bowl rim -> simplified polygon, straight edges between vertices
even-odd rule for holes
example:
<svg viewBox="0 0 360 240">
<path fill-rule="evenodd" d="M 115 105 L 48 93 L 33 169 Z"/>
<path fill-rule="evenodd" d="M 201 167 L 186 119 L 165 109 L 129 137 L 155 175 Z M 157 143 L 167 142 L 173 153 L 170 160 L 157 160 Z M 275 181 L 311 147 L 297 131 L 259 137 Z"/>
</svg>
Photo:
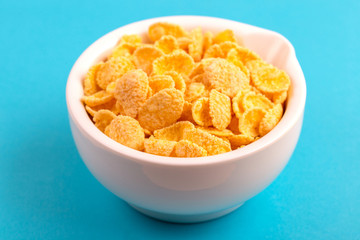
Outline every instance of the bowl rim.
<svg viewBox="0 0 360 240">
<path fill-rule="evenodd" d="M 220 164 L 227 163 L 249 157 L 250 156 L 269 147 L 276 142 L 296 125 L 299 119 L 302 119 L 305 106 L 306 96 L 306 87 L 305 78 L 299 63 L 296 57 L 294 48 L 290 42 L 283 36 L 276 32 L 251 25 L 223 18 L 204 16 L 181 15 L 169 16 L 159 17 L 142 20 L 122 26 L 104 35 L 91 44 L 79 57 L 74 64 L 69 75 L 66 86 L 66 101 L 70 120 L 78 130 L 90 140 L 94 144 L 120 157 L 145 164 L 153 164 L 165 166 L 170 166 L 189 167 Z M 296 81 L 296 86 L 293 90 L 295 97 L 287 104 L 287 108 L 281 120 L 274 129 L 264 136 L 243 148 L 217 155 L 204 157 L 190 158 L 164 157 L 143 152 L 124 146 L 108 137 L 95 127 L 80 100 L 79 91 L 82 91 L 82 80 L 84 73 L 81 69 L 82 63 L 92 56 L 93 62 L 96 57 L 99 61 L 99 56 L 104 53 L 105 47 L 100 47 L 109 42 L 113 42 L 116 35 L 116 42 L 123 33 L 129 29 L 134 28 L 148 26 L 153 23 L 163 21 L 178 23 L 182 26 L 182 22 L 186 22 L 191 25 L 194 21 L 194 26 L 205 26 L 204 23 L 212 29 L 213 25 L 233 29 L 235 25 L 240 27 L 268 33 L 280 38 L 289 47 L 291 55 L 295 62 L 297 76 L 296 80 L 292 78 L 292 87 Z M 108 50 L 114 46 L 107 46 Z M 102 52 L 97 51 L 102 48 Z M 79 88 L 80 84 L 81 90 Z"/>
</svg>

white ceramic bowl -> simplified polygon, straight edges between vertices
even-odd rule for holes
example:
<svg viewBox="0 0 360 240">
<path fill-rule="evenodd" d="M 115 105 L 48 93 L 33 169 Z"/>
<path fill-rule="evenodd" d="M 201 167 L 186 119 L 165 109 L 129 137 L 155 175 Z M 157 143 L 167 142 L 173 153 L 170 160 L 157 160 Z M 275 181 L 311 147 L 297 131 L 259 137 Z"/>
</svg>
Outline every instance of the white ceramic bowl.
<svg viewBox="0 0 360 240">
<path fill-rule="evenodd" d="M 288 40 L 278 33 L 234 21 L 211 17 L 189 16 L 174 16 L 150 19 L 130 24 L 119 28 L 100 38 L 84 51 L 73 66 L 67 82 L 66 96 L 71 128 L 74 139 L 79 152 L 84 162 L 93 175 L 108 189 L 116 195 L 144 214 L 166 221 L 181 222 L 196 222 L 208 220 L 222 216 L 234 210 L 246 201 L 266 188 L 281 172 L 290 158 L 297 143 L 301 129 L 306 96 L 306 86 L 304 76 L 296 57 L 294 49 Z M 83 94 L 82 81 L 89 67 L 101 60 L 108 54 L 115 45 L 120 37 L 125 34 L 140 33 L 145 37 L 149 26 L 158 21 L 165 21 L 179 24 L 188 30 L 200 26 L 205 30 L 216 32 L 229 28 L 243 38 L 245 45 L 259 54 L 263 59 L 284 70 L 290 75 L 292 83 L 289 93 L 285 113 L 278 125 L 269 133 L 257 141 L 241 149 L 214 156 L 187 159 L 156 156 L 131 149 L 116 142 L 109 138 L 96 128 L 88 116 L 80 100 Z"/>
</svg>

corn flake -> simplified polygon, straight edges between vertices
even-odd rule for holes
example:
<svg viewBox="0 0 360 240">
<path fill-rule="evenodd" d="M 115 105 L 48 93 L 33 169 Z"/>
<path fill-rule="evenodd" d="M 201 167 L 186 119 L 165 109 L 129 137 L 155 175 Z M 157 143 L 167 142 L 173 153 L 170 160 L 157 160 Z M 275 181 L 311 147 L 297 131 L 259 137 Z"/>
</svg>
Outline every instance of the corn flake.
<svg viewBox="0 0 360 240">
<path fill-rule="evenodd" d="M 185 37 L 189 36 L 188 35 L 186 31 L 180 26 L 179 25 L 165 22 L 157 22 L 159 23 L 152 24 L 149 28 L 148 35 L 149 33 L 149 38 L 154 42 L 158 40 L 163 36 L 166 35 L 170 35 L 176 38 Z"/>
<path fill-rule="evenodd" d="M 181 140 L 176 144 L 174 149 L 176 158 L 177 157 L 202 157 L 207 156 L 207 151 L 203 148 L 196 144 L 187 140 Z"/>
<path fill-rule="evenodd" d="M 140 35 L 136 34 L 131 34 L 129 35 L 123 35 L 119 41 L 118 44 L 125 43 L 136 44 L 140 44 L 142 41 L 142 39 Z"/>
<path fill-rule="evenodd" d="M 242 134 L 252 137 L 256 137 L 259 136 L 259 125 L 263 118 L 266 112 L 264 109 L 258 108 L 253 108 L 244 112 L 239 120 L 239 129 Z"/>
<path fill-rule="evenodd" d="M 169 71 L 174 71 L 184 75 L 189 75 L 193 69 L 195 65 L 194 61 L 191 56 L 186 53 L 185 51 L 181 50 L 176 50 L 171 53 L 163 56 L 157 59 L 153 62 L 153 72 L 156 74 L 161 75 Z"/>
<path fill-rule="evenodd" d="M 189 37 L 179 37 L 181 38 L 177 38 L 177 41 L 180 49 L 187 51 L 190 43 L 192 43 L 193 40 Z"/>
<path fill-rule="evenodd" d="M 269 132 L 277 125 L 281 118 L 283 113 L 283 109 L 281 104 L 276 104 L 274 107 L 268 110 L 263 118 L 260 123 L 259 130 L 260 137 L 265 135 Z"/>
<path fill-rule="evenodd" d="M 155 47 L 151 45 L 144 45 L 139 47 L 134 51 L 133 56 L 133 60 L 136 66 L 136 67 L 141 69 L 149 75 L 151 74 L 152 70 L 152 65 L 154 60 L 162 56 L 163 52 Z"/>
<path fill-rule="evenodd" d="M 221 130 L 225 129 L 230 123 L 231 119 L 231 102 L 230 98 L 226 95 L 221 93 L 216 90 L 212 89 L 210 93 L 209 102 L 209 112 L 213 126 L 218 129 Z"/>
<path fill-rule="evenodd" d="M 189 52 L 189 55 L 193 58 L 195 62 L 199 62 L 200 61 L 202 57 L 203 45 L 203 36 L 202 31 L 200 27 L 193 29 L 190 33 L 190 35 L 193 41 L 189 44 L 188 48 Z"/>
<path fill-rule="evenodd" d="M 173 80 L 175 84 L 175 88 L 179 90 L 184 93 L 185 93 L 186 88 L 186 84 L 183 76 L 178 73 L 174 71 L 168 71 L 163 73 L 165 74 L 163 75 L 167 75 L 171 77 L 172 77 Z"/>
<path fill-rule="evenodd" d="M 112 53 L 109 57 L 109 58 L 118 57 L 128 57 L 134 52 L 137 47 L 137 45 L 126 42 L 122 42 L 117 46 L 115 48 L 112 52 Z"/>
<path fill-rule="evenodd" d="M 239 120 L 236 116 L 232 116 L 231 122 L 230 123 L 227 128 L 235 134 L 240 134 L 239 127 Z"/>
<path fill-rule="evenodd" d="M 100 90 L 96 83 L 96 75 L 99 69 L 99 68 L 103 63 L 104 62 L 99 62 L 101 63 L 96 64 L 90 68 L 84 80 L 84 95 L 87 96 L 94 94 Z"/>
<path fill-rule="evenodd" d="M 183 111 L 180 118 L 179 117 L 179 121 L 188 121 L 192 123 L 195 123 L 194 119 L 193 121 L 192 112 L 192 103 L 188 102 L 189 101 L 184 101 L 184 104 Z"/>
<path fill-rule="evenodd" d="M 179 46 L 177 41 L 176 38 L 170 35 L 165 35 L 160 38 L 160 39 L 156 41 L 154 45 L 163 52 L 163 53 L 168 54 L 177 49 L 179 49 Z"/>
<path fill-rule="evenodd" d="M 211 126 L 212 124 L 211 118 L 209 112 L 209 98 L 203 97 L 201 97 L 194 102 L 192 108 L 192 116 L 194 120 L 198 125 L 208 127 L 206 126 Z"/>
<path fill-rule="evenodd" d="M 185 100 L 189 102 L 193 102 L 194 101 L 202 96 L 205 90 L 205 85 L 200 82 L 195 82 L 188 84 L 187 88 L 185 92 L 185 97 L 184 95 Z"/>
<path fill-rule="evenodd" d="M 247 63 L 248 62 L 254 60 L 260 60 L 260 57 L 254 52 L 249 49 L 244 47 L 239 46 L 235 48 L 234 48 L 236 52 L 237 53 L 233 53 L 236 57 L 246 65 Z"/>
<path fill-rule="evenodd" d="M 128 147 L 138 150 L 144 150 L 144 141 L 145 137 L 144 132 L 138 121 L 128 116 L 119 115 L 111 121 L 111 122 L 105 129 L 105 134 L 114 140 Z"/>
<path fill-rule="evenodd" d="M 229 143 L 226 141 L 222 139 L 204 131 L 194 128 L 196 129 L 185 129 L 184 134 L 184 140 L 187 140 L 196 144 L 203 148 L 207 151 L 208 155 L 214 155 L 231 151 L 231 147 Z"/>
<path fill-rule="evenodd" d="M 177 143 L 178 142 L 173 141 L 170 141 L 161 139 L 157 139 L 152 136 L 150 138 L 146 139 L 145 138 L 144 146 L 145 148 L 145 152 L 161 156 L 171 156 L 173 152 L 174 148 Z"/>
<path fill-rule="evenodd" d="M 246 93 L 245 93 L 242 100 L 242 108 L 245 111 L 252 108 L 261 108 L 265 110 L 269 110 L 268 109 L 273 107 L 273 103 L 267 98 L 263 95 L 259 93 L 255 93 L 255 92 L 250 91 Z"/>
<path fill-rule="evenodd" d="M 102 109 L 103 110 L 96 111 L 94 115 L 93 120 L 95 122 L 95 126 L 100 130 L 103 132 L 104 132 L 106 127 L 110 124 L 113 119 L 116 118 L 116 115 L 112 112 L 111 111 Z"/>
<path fill-rule="evenodd" d="M 129 71 L 135 69 L 135 67 L 131 61 L 128 58 L 124 57 L 115 57 L 111 58 L 103 64 L 101 64 L 96 75 L 96 82 L 99 87 L 103 89 L 106 89 L 107 85 L 112 82 L 116 80 Z"/>
<path fill-rule="evenodd" d="M 154 75 L 149 78 L 149 84 L 152 90 L 153 95 L 163 89 L 169 88 L 173 88 L 175 87 L 175 83 L 171 76 L 165 75 Z"/>
<path fill-rule="evenodd" d="M 229 29 L 227 29 L 223 31 L 218 33 L 213 39 L 213 43 L 217 44 L 220 43 L 228 41 L 235 42 L 237 42 L 237 40 L 233 31 Z"/>
<path fill-rule="evenodd" d="M 95 93 L 95 94 L 88 96 L 84 96 L 82 97 L 82 101 L 87 105 L 91 107 L 94 107 L 99 105 L 104 104 L 112 100 L 113 99 L 113 95 L 106 92 L 107 91 L 102 90 L 100 91 Z"/>
<path fill-rule="evenodd" d="M 228 137 L 229 141 L 230 141 L 231 147 L 233 150 L 237 149 L 245 145 L 249 144 L 254 141 L 254 137 L 243 134 L 238 134 L 240 135 L 233 135 Z"/>
<path fill-rule="evenodd" d="M 143 127 L 151 131 L 165 127 L 170 125 L 176 122 L 180 117 L 182 113 L 183 109 L 184 101 L 182 92 L 173 88 L 168 88 L 162 90 L 155 94 L 147 100 L 145 104 L 140 108 L 138 115 L 138 119 L 142 127 Z"/>
<path fill-rule="evenodd" d="M 285 72 L 273 67 L 274 68 L 266 68 L 256 72 L 256 74 L 251 75 L 253 84 L 257 88 L 261 91 L 267 93 L 279 93 L 285 91 L 287 91 L 290 85 L 290 78 Z"/>
<path fill-rule="evenodd" d="M 196 127 L 201 130 L 209 133 L 218 137 L 228 137 L 234 135 L 232 131 L 228 129 L 219 130 L 219 129 L 211 127 L 202 127 L 198 126 L 200 127 Z"/>
<path fill-rule="evenodd" d="M 138 110 L 145 102 L 147 98 L 149 83 L 148 78 L 145 72 L 141 69 L 137 69 L 126 73 L 116 82 L 116 86 L 115 90 L 114 95 L 117 100 L 123 108 L 125 115 L 135 118 L 138 114 Z"/>
<path fill-rule="evenodd" d="M 207 49 L 205 53 L 204 54 L 204 59 L 209 58 L 223 58 L 225 56 L 219 44 L 215 44 L 213 45 L 208 48 Z"/>
<path fill-rule="evenodd" d="M 155 138 L 160 139 L 171 141 L 179 141 L 182 139 L 183 139 L 184 130 L 187 129 L 193 129 L 195 128 L 193 124 L 191 122 L 187 121 L 179 121 L 167 127 L 160 129 L 154 131 L 154 134 Z"/>
<path fill-rule="evenodd" d="M 208 48 L 213 44 L 213 39 L 212 41 L 213 36 L 212 32 L 208 32 L 210 31 L 206 32 L 204 35 L 203 42 L 203 53 L 205 53 Z"/>
<path fill-rule="evenodd" d="M 232 98 L 236 95 L 238 91 L 242 89 L 249 88 L 249 80 L 243 72 L 237 67 L 233 64 L 229 62 L 224 59 L 217 58 L 209 64 L 204 66 L 204 77 L 211 87 L 216 90 L 227 95 Z"/>
</svg>

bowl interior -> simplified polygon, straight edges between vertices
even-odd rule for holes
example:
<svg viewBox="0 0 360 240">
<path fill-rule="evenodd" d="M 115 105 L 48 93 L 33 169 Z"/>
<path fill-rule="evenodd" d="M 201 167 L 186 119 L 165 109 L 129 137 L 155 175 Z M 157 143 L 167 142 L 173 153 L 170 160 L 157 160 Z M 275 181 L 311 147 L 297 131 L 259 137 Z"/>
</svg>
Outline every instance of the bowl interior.
<svg viewBox="0 0 360 240">
<path fill-rule="evenodd" d="M 281 35 L 272 31 L 241 23 L 229 20 L 209 17 L 191 16 L 173 16 L 145 20 L 127 25 L 119 28 L 107 34 L 96 41 L 83 52 L 74 65 L 69 76 L 67 84 L 66 95 L 69 114 L 71 119 L 79 130 L 98 145 L 120 156 L 139 161 L 158 164 L 171 165 L 192 165 L 215 164 L 220 162 L 243 158 L 269 145 L 278 139 L 290 129 L 302 115 L 305 103 L 306 93 L 305 79 L 298 61 L 293 47 L 289 41 Z M 292 84 L 289 90 L 288 99 L 286 105 L 286 110 L 282 119 L 274 129 L 265 136 L 241 149 L 218 155 L 199 158 L 193 158 L 185 160 L 178 158 L 162 157 L 141 152 L 124 146 L 109 138 L 96 128 L 87 114 L 80 100 L 83 94 L 82 81 L 88 70 L 92 65 L 106 58 L 116 44 L 120 37 L 125 34 L 140 34 L 146 42 L 148 40 L 147 35 L 148 27 L 152 24 L 159 21 L 176 23 L 188 30 L 200 26 L 205 31 L 211 31 L 214 33 L 227 29 L 232 29 L 236 35 L 243 39 L 245 46 L 253 50 L 257 53 L 266 61 L 284 70 L 289 74 Z"/>
</svg>

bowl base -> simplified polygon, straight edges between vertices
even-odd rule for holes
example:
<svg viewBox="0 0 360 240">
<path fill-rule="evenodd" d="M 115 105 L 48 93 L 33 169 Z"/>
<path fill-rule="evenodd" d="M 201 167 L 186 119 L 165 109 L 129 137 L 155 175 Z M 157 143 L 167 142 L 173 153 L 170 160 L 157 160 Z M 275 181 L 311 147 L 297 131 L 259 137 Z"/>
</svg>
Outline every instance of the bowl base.
<svg viewBox="0 0 360 240">
<path fill-rule="evenodd" d="M 177 223 L 195 223 L 207 221 L 215 219 L 223 216 L 230 213 L 238 208 L 243 205 L 244 201 L 243 203 L 227 209 L 209 213 L 199 214 L 184 215 L 178 214 L 171 214 L 154 211 L 146 209 L 130 204 L 128 204 L 141 213 L 152 218 L 163 221 Z"/>
</svg>

